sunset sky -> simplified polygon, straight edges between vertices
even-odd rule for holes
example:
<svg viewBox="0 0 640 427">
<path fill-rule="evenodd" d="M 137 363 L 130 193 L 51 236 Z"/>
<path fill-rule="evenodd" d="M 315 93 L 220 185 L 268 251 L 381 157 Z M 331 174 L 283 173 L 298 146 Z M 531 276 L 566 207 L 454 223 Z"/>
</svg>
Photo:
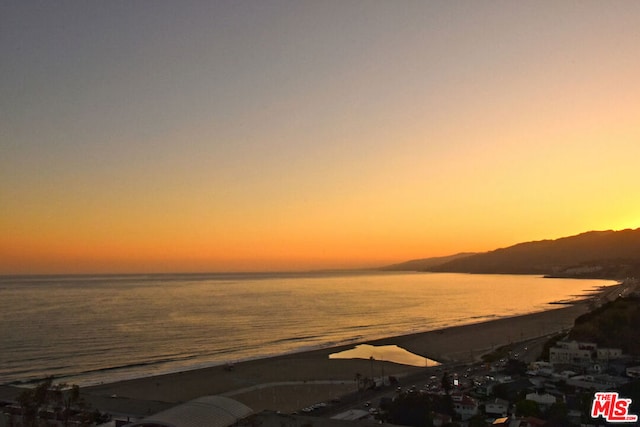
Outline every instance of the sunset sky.
<svg viewBox="0 0 640 427">
<path fill-rule="evenodd" d="M 0 274 L 287 270 L 364 267 L 468 251 L 486 251 L 526 241 L 567 236 L 590 230 L 640 228 L 640 1 L 235 1 L 66 1 L 13 1 L 0 3 Z"/>
</svg>

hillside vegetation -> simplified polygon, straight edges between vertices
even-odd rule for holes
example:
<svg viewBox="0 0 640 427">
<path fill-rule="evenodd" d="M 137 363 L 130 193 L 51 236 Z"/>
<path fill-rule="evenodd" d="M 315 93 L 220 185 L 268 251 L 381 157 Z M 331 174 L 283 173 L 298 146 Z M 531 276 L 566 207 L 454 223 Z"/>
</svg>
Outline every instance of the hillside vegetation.
<svg viewBox="0 0 640 427">
<path fill-rule="evenodd" d="M 575 324 L 569 335 L 570 340 L 596 343 L 600 347 L 621 348 L 624 353 L 640 357 L 640 296 L 631 296 L 624 298 L 619 298 L 614 301 L 607 303 L 591 312 L 583 315 L 576 319 Z"/>
</svg>

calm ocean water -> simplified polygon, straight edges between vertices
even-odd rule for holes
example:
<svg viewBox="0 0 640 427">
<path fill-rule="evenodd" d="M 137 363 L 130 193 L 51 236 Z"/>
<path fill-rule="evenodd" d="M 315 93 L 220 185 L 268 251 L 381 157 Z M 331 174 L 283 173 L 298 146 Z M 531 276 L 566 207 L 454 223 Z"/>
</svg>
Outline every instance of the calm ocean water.
<svg viewBox="0 0 640 427">
<path fill-rule="evenodd" d="M 247 274 L 0 277 L 0 384 L 27 382 L 53 375 L 66 382 L 84 385 L 208 366 L 247 359 L 427 330 L 549 309 L 551 302 L 576 298 L 614 282 L 599 280 L 547 279 L 528 276 L 355 272 L 298 274 Z"/>
</svg>

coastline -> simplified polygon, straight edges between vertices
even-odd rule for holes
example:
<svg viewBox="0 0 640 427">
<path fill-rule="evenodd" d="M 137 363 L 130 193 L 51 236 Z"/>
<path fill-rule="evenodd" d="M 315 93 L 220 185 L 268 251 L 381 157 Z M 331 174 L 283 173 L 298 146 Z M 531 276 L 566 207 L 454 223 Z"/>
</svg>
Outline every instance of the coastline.
<svg viewBox="0 0 640 427">
<path fill-rule="evenodd" d="M 408 366 L 385 361 L 373 361 L 361 359 L 329 359 L 330 354 L 353 348 L 354 344 L 258 359 L 236 363 L 232 371 L 219 366 L 122 381 L 83 388 L 82 393 L 95 407 L 112 412 L 142 416 L 155 412 L 154 407 L 168 407 L 206 395 L 227 395 L 247 405 L 257 412 L 265 409 L 292 411 L 318 402 L 332 399 L 356 390 L 355 379 L 356 372 L 366 376 L 394 375 L 399 377 L 420 372 L 427 368 Z M 540 312 L 423 332 L 362 342 L 373 345 L 396 345 L 410 352 L 444 363 L 457 363 L 470 362 L 495 348 L 508 344 L 548 335 L 571 328 L 575 319 L 589 310 L 585 300 L 569 306 L 563 306 Z"/>
<path fill-rule="evenodd" d="M 575 318 L 589 311 L 589 301 L 615 298 L 623 285 L 619 283 L 608 287 L 571 305 L 558 305 L 544 311 L 441 329 L 367 341 L 345 345 L 240 362 L 231 371 L 220 365 L 210 367 L 83 387 L 82 395 L 93 407 L 108 412 L 136 417 L 146 416 L 204 395 L 225 395 L 241 402 L 258 412 L 264 409 L 290 411 L 356 391 L 355 373 L 367 376 L 395 375 L 399 377 L 434 368 L 414 367 L 385 361 L 357 359 L 329 359 L 330 354 L 353 348 L 356 344 L 396 345 L 408 351 L 442 363 L 464 363 L 476 360 L 482 355 L 500 346 L 553 334 L 572 327 Z M 0 398 L 8 399 L 12 392 L 16 394 L 22 389 L 4 385 L 0 390 Z M 496 312 L 501 308 L 497 303 Z"/>
</svg>

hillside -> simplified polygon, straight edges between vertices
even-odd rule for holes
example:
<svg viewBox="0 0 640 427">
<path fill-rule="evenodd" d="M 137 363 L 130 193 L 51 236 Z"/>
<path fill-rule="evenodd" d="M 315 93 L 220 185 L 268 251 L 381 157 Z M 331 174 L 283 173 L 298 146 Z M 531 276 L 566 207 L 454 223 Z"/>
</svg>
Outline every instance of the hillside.
<svg viewBox="0 0 640 427">
<path fill-rule="evenodd" d="M 621 348 L 626 355 L 640 356 L 640 331 L 637 327 L 640 323 L 640 296 L 634 295 L 625 298 L 619 298 L 602 306 L 595 310 L 579 317 L 575 321 L 575 325 L 568 336 L 570 340 L 596 343 L 599 347 Z"/>
<path fill-rule="evenodd" d="M 474 255 L 476 253 L 460 253 L 454 255 L 411 260 L 406 262 L 391 265 L 380 268 L 380 270 L 387 271 L 424 271 L 430 268 L 458 259 Z"/>
<path fill-rule="evenodd" d="M 593 231 L 554 240 L 546 240 L 522 243 L 509 247 L 453 260 L 426 268 L 427 271 L 496 274 L 537 274 L 567 277 L 588 277 L 621 278 L 629 276 L 640 276 L 640 228 L 633 230 L 629 229 L 620 231 Z"/>
</svg>

